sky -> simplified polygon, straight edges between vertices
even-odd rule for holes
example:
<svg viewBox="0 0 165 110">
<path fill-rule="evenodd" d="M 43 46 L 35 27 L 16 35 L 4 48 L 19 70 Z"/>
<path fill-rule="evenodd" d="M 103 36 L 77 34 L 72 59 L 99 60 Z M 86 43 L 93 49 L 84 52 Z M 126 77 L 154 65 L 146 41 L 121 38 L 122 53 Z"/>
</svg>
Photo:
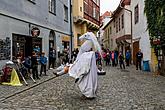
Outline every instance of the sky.
<svg viewBox="0 0 165 110">
<path fill-rule="evenodd" d="M 119 2 L 122 0 L 100 0 L 100 6 L 101 4 L 100 9 L 101 14 L 102 14 L 107 11 L 112 11 L 112 12 L 116 9 L 119 4 Z"/>
</svg>

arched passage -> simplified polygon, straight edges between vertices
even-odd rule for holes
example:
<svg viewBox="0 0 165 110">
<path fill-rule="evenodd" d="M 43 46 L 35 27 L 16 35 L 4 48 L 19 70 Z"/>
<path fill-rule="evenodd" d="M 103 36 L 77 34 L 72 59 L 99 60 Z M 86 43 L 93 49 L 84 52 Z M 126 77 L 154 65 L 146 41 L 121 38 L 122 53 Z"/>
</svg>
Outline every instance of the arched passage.
<svg viewBox="0 0 165 110">
<path fill-rule="evenodd" d="M 49 36 L 49 68 L 54 68 L 55 67 L 56 57 L 56 43 L 55 32 L 52 30 L 51 29 Z"/>
</svg>

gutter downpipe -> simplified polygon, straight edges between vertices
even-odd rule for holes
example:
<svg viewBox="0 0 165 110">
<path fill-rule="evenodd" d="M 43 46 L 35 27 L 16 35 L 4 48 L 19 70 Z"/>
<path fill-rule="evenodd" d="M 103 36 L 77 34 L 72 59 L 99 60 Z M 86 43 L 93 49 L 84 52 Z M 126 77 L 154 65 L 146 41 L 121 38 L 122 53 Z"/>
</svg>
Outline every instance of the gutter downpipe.
<svg viewBox="0 0 165 110">
<path fill-rule="evenodd" d="M 70 0 L 70 50 L 69 48 L 70 52 L 69 57 L 71 62 L 71 56 L 73 48 L 73 40 L 72 42 L 73 38 L 72 39 L 73 35 L 72 24 L 72 0 Z"/>
</svg>

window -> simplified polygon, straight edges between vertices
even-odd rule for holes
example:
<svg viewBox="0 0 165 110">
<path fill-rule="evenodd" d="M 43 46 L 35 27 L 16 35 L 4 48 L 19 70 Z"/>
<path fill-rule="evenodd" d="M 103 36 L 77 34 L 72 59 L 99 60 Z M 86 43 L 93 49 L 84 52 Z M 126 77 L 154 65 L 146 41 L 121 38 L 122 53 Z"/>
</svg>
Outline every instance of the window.
<svg viewBox="0 0 165 110">
<path fill-rule="evenodd" d="M 112 34 L 112 28 L 110 26 L 110 34 Z"/>
<path fill-rule="evenodd" d="M 98 6 L 100 4 L 100 0 L 93 0 Z"/>
<path fill-rule="evenodd" d="M 97 8 L 93 7 L 93 17 L 96 18 L 96 9 Z"/>
<path fill-rule="evenodd" d="M 80 11 L 82 12 L 82 7 L 80 7 Z"/>
<path fill-rule="evenodd" d="M 64 5 L 64 20 L 67 21 L 68 21 L 68 7 Z"/>
<path fill-rule="evenodd" d="M 27 0 L 29 1 L 35 4 L 35 0 Z"/>
<path fill-rule="evenodd" d="M 121 19 L 122 25 L 122 30 L 124 27 L 124 14 L 123 14 Z"/>
<path fill-rule="evenodd" d="M 121 28 L 120 27 L 120 16 L 119 19 L 119 32 Z"/>
<path fill-rule="evenodd" d="M 137 24 L 139 20 L 139 8 L 137 4 L 135 7 L 134 13 L 136 14 L 134 14 L 135 24 Z"/>
<path fill-rule="evenodd" d="M 99 11 L 96 11 L 96 18 L 99 22 Z"/>
<path fill-rule="evenodd" d="M 113 46 L 113 39 L 111 39 L 111 49 Z"/>
<path fill-rule="evenodd" d="M 114 18 L 114 29 L 115 27 L 115 23 L 116 23 Z"/>
<path fill-rule="evenodd" d="M 81 35 L 82 34 L 77 34 L 77 46 L 80 46 L 81 44 L 81 42 L 79 38 Z"/>
<path fill-rule="evenodd" d="M 49 0 L 49 12 L 54 13 L 52 14 L 56 14 L 56 0 Z"/>
<path fill-rule="evenodd" d="M 84 2 L 84 12 L 87 13 L 88 13 L 88 4 L 85 0 Z"/>
<path fill-rule="evenodd" d="M 116 22 L 116 33 L 118 33 L 118 19 Z"/>
</svg>

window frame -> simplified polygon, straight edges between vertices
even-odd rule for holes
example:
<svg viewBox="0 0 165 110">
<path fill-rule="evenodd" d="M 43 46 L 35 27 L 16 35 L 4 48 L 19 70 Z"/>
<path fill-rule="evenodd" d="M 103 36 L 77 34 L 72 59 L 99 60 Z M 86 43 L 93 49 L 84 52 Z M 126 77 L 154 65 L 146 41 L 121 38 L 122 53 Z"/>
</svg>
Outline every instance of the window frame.
<svg viewBox="0 0 165 110">
<path fill-rule="evenodd" d="M 119 32 L 121 30 L 120 21 L 120 17 L 118 18 L 119 22 Z"/>
<path fill-rule="evenodd" d="M 49 0 L 48 2 L 50 3 L 48 3 L 49 4 L 49 8 L 48 7 L 50 13 L 56 15 L 56 0 Z M 54 8 L 52 8 L 53 6 Z M 54 1 L 54 2 L 51 1 Z M 53 3 L 54 3 L 54 4 Z M 53 4 L 53 5 L 52 4 Z"/>
<path fill-rule="evenodd" d="M 68 22 L 69 18 L 68 12 L 68 8 L 65 4 L 64 7 L 64 21 Z"/>
<path fill-rule="evenodd" d="M 139 21 L 139 5 L 137 4 L 134 9 L 134 19 L 136 25 Z"/>
<path fill-rule="evenodd" d="M 34 4 L 36 4 L 36 0 L 27 0 L 30 2 Z"/>
<path fill-rule="evenodd" d="M 122 30 L 124 27 L 124 13 L 123 15 L 122 13 L 121 20 Z"/>
</svg>

